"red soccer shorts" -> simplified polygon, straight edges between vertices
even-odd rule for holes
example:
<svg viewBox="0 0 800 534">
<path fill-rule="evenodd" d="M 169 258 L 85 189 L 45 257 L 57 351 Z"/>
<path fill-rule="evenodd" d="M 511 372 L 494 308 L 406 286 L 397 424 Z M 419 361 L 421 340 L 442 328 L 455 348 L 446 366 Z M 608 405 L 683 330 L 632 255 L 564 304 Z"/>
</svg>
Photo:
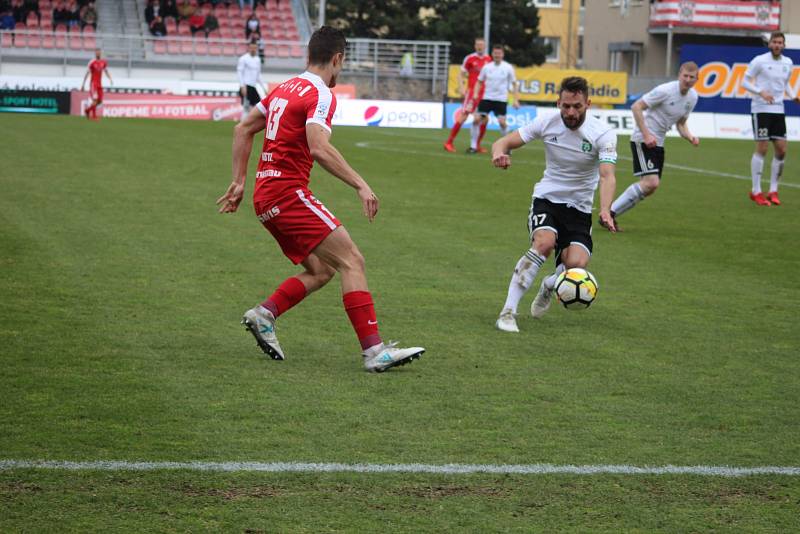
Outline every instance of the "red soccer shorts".
<svg viewBox="0 0 800 534">
<path fill-rule="evenodd" d="M 284 254 L 295 264 L 299 264 L 334 230 L 342 223 L 306 188 L 295 188 L 276 200 L 268 199 L 254 199 L 254 205 L 257 217 L 278 242 Z"/>
<path fill-rule="evenodd" d="M 97 102 L 102 102 L 103 98 L 103 89 L 101 85 L 96 85 L 92 84 L 90 91 L 91 99 L 99 101 Z"/>
</svg>

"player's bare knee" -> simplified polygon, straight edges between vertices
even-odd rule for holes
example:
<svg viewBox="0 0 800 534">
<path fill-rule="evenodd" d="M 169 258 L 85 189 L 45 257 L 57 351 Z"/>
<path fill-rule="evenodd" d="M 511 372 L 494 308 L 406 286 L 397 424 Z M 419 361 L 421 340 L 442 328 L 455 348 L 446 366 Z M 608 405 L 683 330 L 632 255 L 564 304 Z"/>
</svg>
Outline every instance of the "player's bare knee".
<svg viewBox="0 0 800 534">
<path fill-rule="evenodd" d="M 541 231 L 534 234 L 534 238 L 532 243 L 532 247 L 537 253 L 546 258 L 550 256 L 554 249 L 556 244 L 556 237 L 551 233 L 546 234 Z"/>
<path fill-rule="evenodd" d="M 656 191 L 660 184 L 660 178 L 656 175 L 646 175 L 640 182 L 640 186 L 643 193 L 647 196 L 651 195 Z"/>
<path fill-rule="evenodd" d="M 764 141 L 760 142 L 756 142 L 756 148 L 755 152 L 762 157 L 765 157 L 767 153 L 768 149 L 768 143 Z"/>
</svg>

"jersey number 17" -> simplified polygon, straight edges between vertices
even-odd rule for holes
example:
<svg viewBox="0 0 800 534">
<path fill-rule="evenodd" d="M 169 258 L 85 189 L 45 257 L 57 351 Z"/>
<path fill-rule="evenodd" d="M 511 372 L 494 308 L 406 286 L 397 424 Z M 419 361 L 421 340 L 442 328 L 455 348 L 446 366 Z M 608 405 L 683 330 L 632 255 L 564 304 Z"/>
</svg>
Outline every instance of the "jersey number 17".
<svg viewBox="0 0 800 534">
<path fill-rule="evenodd" d="M 269 109 L 269 113 L 267 121 L 266 138 L 270 140 L 275 140 L 279 126 L 280 120 L 288 104 L 288 100 L 281 98 L 275 98 L 270 102 Z"/>
</svg>

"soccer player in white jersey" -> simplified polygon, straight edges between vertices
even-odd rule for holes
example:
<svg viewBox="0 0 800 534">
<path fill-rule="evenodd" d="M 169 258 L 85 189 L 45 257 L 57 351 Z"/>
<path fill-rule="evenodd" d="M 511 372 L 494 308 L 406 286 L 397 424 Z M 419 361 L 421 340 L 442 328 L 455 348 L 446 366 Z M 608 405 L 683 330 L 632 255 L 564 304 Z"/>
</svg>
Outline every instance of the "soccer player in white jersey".
<svg viewBox="0 0 800 534">
<path fill-rule="evenodd" d="M 474 93 L 476 100 L 483 91 L 483 96 L 478 106 L 478 113 L 481 121 L 474 121 L 471 132 L 471 143 L 468 153 L 486 152 L 480 146 L 488 121 L 488 114 L 493 112 L 500 126 L 502 135 L 506 135 L 507 129 L 506 117 L 509 87 L 513 87 L 513 108 L 519 108 L 518 89 L 514 69 L 509 63 L 504 61 L 504 49 L 502 45 L 494 45 L 492 49 L 492 62 L 484 65 L 479 74 Z"/>
<path fill-rule="evenodd" d="M 659 85 L 634 103 L 632 110 L 636 125 L 630 143 L 633 156 L 633 166 L 634 176 L 641 179 L 628 187 L 612 204 L 611 213 L 615 223 L 618 217 L 655 192 L 659 186 L 665 160 L 664 142 L 667 133 L 674 124 L 680 135 L 694 146 L 699 146 L 699 138 L 693 135 L 688 128 L 687 119 L 697 103 L 698 95 L 693 88 L 698 78 L 698 65 L 692 61 L 681 64 L 677 80 Z"/>
<path fill-rule="evenodd" d="M 750 63 L 741 86 L 752 94 L 751 109 L 754 136 L 756 144 L 756 148 L 751 160 L 752 189 L 749 197 L 760 206 L 781 205 L 778 195 L 778 184 L 782 174 L 787 146 L 784 101 L 784 91 L 795 101 L 800 103 L 800 99 L 789 83 L 793 67 L 793 61 L 782 54 L 785 47 L 785 38 L 782 32 L 772 32 L 768 46 L 770 51 L 755 57 Z M 774 153 L 771 165 L 770 189 L 766 197 L 762 194 L 761 181 L 765 158 L 768 150 L 769 140 L 773 143 Z"/>
<path fill-rule="evenodd" d="M 528 223 L 531 245 L 517 263 L 508 288 L 507 298 L 496 324 L 499 330 L 507 332 L 519 332 L 515 317 L 520 300 L 531 286 L 538 272 L 551 253 L 555 251 L 556 273 L 545 277 L 531 308 L 534 318 L 540 318 L 549 307 L 556 277 L 567 268 L 585 268 L 589 261 L 593 247 L 591 234 L 593 197 L 599 182 L 600 192 L 600 219 L 612 232 L 616 230 L 610 209 L 615 190 L 616 134 L 610 125 L 586 114 L 590 104 L 588 83 L 583 77 L 568 77 L 563 80 L 559 90 L 558 113 L 537 116 L 531 123 L 499 139 L 492 145 L 492 162 L 494 166 L 505 169 L 511 165 L 510 151 L 536 139 L 543 140 L 546 156 L 546 165 L 543 178 L 535 185 Z"/>
</svg>

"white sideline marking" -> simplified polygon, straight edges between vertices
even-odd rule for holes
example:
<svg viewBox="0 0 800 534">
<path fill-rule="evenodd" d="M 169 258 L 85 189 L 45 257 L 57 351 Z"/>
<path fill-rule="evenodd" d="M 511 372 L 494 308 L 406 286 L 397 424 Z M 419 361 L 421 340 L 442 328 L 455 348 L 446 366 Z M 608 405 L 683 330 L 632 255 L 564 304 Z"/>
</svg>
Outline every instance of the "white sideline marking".
<svg viewBox="0 0 800 534">
<path fill-rule="evenodd" d="M 356 147 L 384 151 L 437 157 L 454 158 L 460 158 L 469 157 L 462 154 L 442 153 L 426 151 L 411 150 L 393 147 L 375 146 L 374 142 L 363 141 L 354 143 Z M 751 182 L 751 177 L 747 176 L 675 164 L 669 163 L 665 163 L 666 167 L 698 174 L 730 178 Z M 800 184 L 781 181 L 779 187 L 800 188 Z M 633 161 L 632 157 L 618 155 L 618 158 L 628 161 Z M 762 178 L 762 183 L 768 183 L 771 181 L 767 178 Z M 539 150 L 544 150 L 541 146 L 535 146 L 530 147 Z M 479 158 L 479 155 L 474 155 L 473 158 Z"/>
<path fill-rule="evenodd" d="M 688 475 L 730 477 L 766 475 L 800 476 L 800 467 L 774 466 L 741 467 L 723 466 L 678 466 L 672 465 L 656 466 L 612 465 L 567 465 L 545 464 L 514 465 L 474 464 L 360 464 L 281 462 L 140 462 L 118 461 L 87 461 L 81 462 L 34 460 L 0 460 L 0 471 L 18 469 L 38 469 L 72 471 L 94 470 L 105 471 L 147 471 L 180 470 L 214 472 L 256 472 L 279 473 L 293 472 L 308 473 L 333 472 L 348 473 L 419 473 L 452 475 L 461 474 L 508 474 L 531 475 L 563 474 L 582 475 L 616 474 L 623 475 Z"/>
</svg>

